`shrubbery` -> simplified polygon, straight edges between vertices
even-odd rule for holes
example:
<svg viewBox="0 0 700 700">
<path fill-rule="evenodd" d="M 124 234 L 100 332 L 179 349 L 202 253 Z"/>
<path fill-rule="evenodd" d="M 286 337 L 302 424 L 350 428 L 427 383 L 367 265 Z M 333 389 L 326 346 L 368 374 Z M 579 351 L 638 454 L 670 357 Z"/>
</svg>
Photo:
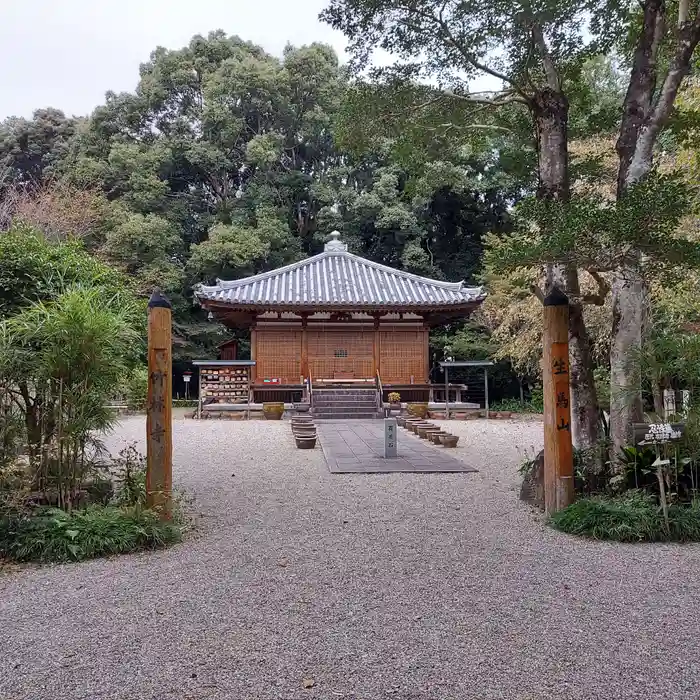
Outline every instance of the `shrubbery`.
<svg viewBox="0 0 700 700">
<path fill-rule="evenodd" d="M 600 496 L 581 499 L 565 509 L 554 514 L 550 518 L 551 525 L 562 532 L 589 537 L 601 540 L 614 540 L 623 542 L 658 541 L 673 541 L 684 542 L 700 540 L 700 501 L 695 500 L 690 504 L 673 504 L 668 507 L 668 528 L 666 525 L 662 509 L 652 495 L 639 491 L 630 491 L 618 496 Z"/>
<path fill-rule="evenodd" d="M 0 519 L 0 555 L 19 561 L 60 562 L 73 561 L 161 547 L 179 541 L 183 532 L 176 523 L 162 522 L 154 511 L 139 507 L 91 506 L 85 509 L 69 513 L 57 508 L 46 508 L 27 514 L 6 515 Z"/>
<path fill-rule="evenodd" d="M 145 305 L 134 295 L 127 278 L 95 259 L 76 242 L 50 242 L 30 230 L 18 229 L 0 236 L 0 258 L 12 262 L 10 273 L 0 276 L 0 352 L 0 556 L 22 561 L 60 562 L 158 547 L 180 540 L 182 530 L 177 522 L 162 522 L 158 513 L 146 507 L 145 462 L 133 446 L 122 451 L 117 461 L 108 461 L 99 436 L 113 426 L 117 417 L 108 402 L 121 387 L 130 387 L 133 403 L 144 404 L 147 372 L 143 368 Z"/>
</svg>

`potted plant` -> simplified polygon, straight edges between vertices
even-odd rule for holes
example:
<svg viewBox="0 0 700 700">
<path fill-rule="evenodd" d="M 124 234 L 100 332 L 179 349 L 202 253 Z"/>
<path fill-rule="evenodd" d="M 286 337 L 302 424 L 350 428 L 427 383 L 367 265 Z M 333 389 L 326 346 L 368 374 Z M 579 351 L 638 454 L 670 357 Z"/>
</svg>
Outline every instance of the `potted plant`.
<svg viewBox="0 0 700 700">
<path fill-rule="evenodd" d="M 267 420 L 280 420 L 284 412 L 284 402 L 270 402 L 268 403 L 263 403 L 263 414 Z"/>
<path fill-rule="evenodd" d="M 401 407 L 401 398 L 399 392 L 391 392 L 388 394 L 389 408 L 388 415 L 390 416 L 394 413 L 399 412 Z"/>
</svg>

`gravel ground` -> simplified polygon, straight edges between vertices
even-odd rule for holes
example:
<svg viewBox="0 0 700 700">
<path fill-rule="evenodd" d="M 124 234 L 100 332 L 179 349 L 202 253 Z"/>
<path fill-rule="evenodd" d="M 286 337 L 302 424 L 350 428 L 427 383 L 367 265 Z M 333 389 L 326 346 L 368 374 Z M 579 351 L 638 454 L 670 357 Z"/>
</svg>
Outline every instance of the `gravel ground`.
<svg viewBox="0 0 700 700">
<path fill-rule="evenodd" d="M 449 427 L 462 436 L 462 445 L 453 453 L 482 470 L 477 474 L 329 475 L 320 453 L 294 450 L 287 423 L 195 421 L 178 420 L 175 425 L 175 481 L 196 497 L 198 529 L 182 544 L 165 551 L 56 567 L 23 569 L 0 575 L 0 698 L 16 700 L 201 700 L 381 699 L 422 700 L 698 698 L 697 638 L 700 631 L 700 546 L 629 546 L 580 541 L 543 528 L 537 516 L 517 501 L 517 466 L 523 452 L 541 445 L 541 424 L 498 421 L 452 422 Z M 111 444 L 143 434 L 143 419 L 126 419 Z M 304 689 L 304 679 L 313 679 L 314 687 Z"/>
</svg>

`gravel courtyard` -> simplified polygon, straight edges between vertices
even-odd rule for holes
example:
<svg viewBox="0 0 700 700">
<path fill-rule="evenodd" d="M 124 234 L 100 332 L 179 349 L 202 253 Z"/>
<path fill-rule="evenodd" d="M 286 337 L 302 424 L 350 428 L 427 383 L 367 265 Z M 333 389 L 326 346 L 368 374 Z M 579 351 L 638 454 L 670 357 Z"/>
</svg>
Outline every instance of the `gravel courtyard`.
<svg viewBox="0 0 700 700">
<path fill-rule="evenodd" d="M 541 445 L 541 424 L 534 422 L 452 422 L 449 427 L 463 437 L 455 455 L 481 470 L 470 474 L 330 475 L 320 452 L 294 449 L 288 423 L 176 420 L 174 435 L 175 482 L 196 498 L 197 528 L 182 544 L 165 551 L 49 568 L 27 568 L 0 573 L 0 698 L 10 700 L 278 700 L 351 698 L 355 700 L 423 700 L 696 698 L 700 695 L 697 641 L 700 634 L 700 546 L 626 546 L 580 541 L 544 528 L 537 516 L 517 501 L 517 467 L 525 450 L 531 453 Z M 144 434 L 144 419 L 128 418 L 108 441 L 113 449 Z"/>
</svg>

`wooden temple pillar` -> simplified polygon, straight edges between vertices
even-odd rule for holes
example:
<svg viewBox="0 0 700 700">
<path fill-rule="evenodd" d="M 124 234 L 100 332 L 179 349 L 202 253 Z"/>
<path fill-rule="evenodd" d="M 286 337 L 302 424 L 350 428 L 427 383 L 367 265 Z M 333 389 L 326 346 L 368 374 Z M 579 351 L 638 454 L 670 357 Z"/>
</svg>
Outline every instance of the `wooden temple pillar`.
<svg viewBox="0 0 700 700">
<path fill-rule="evenodd" d="M 381 314 L 377 313 L 372 315 L 374 319 L 373 332 L 373 378 L 376 378 L 377 374 L 380 370 L 381 362 L 380 331 L 379 332 Z"/>
<path fill-rule="evenodd" d="M 257 350 L 256 345 L 256 329 L 253 324 L 250 331 L 250 357 L 252 361 L 256 361 Z M 255 382 L 257 377 L 257 363 L 250 366 L 250 381 L 252 385 Z"/>
<path fill-rule="evenodd" d="M 303 378 L 306 379 L 309 375 L 308 346 L 308 313 L 301 313 L 301 326 L 302 330 L 301 337 L 301 361 L 300 370 Z"/>
</svg>

